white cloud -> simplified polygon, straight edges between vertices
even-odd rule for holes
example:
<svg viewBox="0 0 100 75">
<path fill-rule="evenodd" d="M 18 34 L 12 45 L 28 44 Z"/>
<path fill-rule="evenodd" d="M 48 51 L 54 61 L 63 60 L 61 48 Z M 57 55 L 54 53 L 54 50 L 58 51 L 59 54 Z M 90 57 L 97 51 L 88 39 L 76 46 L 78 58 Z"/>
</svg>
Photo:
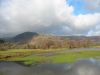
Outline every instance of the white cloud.
<svg viewBox="0 0 100 75">
<path fill-rule="evenodd" d="M 94 26 L 98 24 L 99 22 L 100 24 L 100 19 L 99 21 L 100 17 L 100 14 L 96 14 L 98 13 L 94 14 L 91 14 L 79 15 L 74 18 L 75 20 L 74 19 L 74 24 L 77 28 L 81 29 Z"/>
<path fill-rule="evenodd" d="M 86 4 L 86 7 L 91 10 L 96 10 L 100 12 L 100 0 L 85 0 Z"/>
<path fill-rule="evenodd" d="M 69 6 L 66 1 L 67 0 L 6 0 L 0 7 L 0 30 L 1 34 L 15 34 L 27 31 L 33 31 L 37 32 L 52 33 L 62 35 L 82 34 L 88 34 L 90 30 L 96 27 L 96 25 L 100 24 L 100 13 L 90 14 L 84 14 L 86 15 L 81 14 L 76 16 L 77 15 L 73 15 L 73 13 L 75 9 L 73 6 Z"/>
</svg>

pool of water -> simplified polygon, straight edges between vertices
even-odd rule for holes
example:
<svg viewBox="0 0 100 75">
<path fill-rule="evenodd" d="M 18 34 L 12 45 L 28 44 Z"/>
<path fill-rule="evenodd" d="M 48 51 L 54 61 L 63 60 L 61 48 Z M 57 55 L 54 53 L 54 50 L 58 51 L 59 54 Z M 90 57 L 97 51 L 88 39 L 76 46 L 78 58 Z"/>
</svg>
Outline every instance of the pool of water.
<svg viewBox="0 0 100 75">
<path fill-rule="evenodd" d="M 66 64 L 68 63 L 62 64 L 44 64 L 34 65 L 34 64 L 30 66 L 26 66 L 15 62 L 0 62 L 0 75 L 100 75 L 100 61 L 97 61 L 93 59 L 88 59 L 90 60 L 79 60 L 78 62 L 71 64 Z"/>
</svg>

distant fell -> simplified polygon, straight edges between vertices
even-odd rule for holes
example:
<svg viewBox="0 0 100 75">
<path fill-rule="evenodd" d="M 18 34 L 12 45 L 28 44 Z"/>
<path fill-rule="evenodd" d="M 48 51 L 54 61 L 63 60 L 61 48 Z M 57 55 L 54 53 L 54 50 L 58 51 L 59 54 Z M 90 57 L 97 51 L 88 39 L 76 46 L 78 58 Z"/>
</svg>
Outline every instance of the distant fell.
<svg viewBox="0 0 100 75">
<path fill-rule="evenodd" d="M 10 40 L 10 41 L 15 42 L 25 42 L 31 40 L 34 36 L 38 36 L 39 34 L 35 32 L 26 32 L 19 34 L 11 39 Z"/>
</svg>

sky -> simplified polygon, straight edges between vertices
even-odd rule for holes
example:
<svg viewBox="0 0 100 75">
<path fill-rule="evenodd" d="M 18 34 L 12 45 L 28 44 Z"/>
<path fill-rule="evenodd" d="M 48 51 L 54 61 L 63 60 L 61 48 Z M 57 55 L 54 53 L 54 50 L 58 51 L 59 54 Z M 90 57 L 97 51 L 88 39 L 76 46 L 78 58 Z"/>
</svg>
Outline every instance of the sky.
<svg viewBox="0 0 100 75">
<path fill-rule="evenodd" d="M 0 0 L 0 37 L 9 37 L 14 36 L 21 33 L 26 32 L 35 32 L 48 34 L 59 35 L 63 35 L 67 36 L 71 35 L 77 35 L 82 36 L 80 35 L 89 36 L 99 36 L 100 34 L 100 0 Z"/>
</svg>

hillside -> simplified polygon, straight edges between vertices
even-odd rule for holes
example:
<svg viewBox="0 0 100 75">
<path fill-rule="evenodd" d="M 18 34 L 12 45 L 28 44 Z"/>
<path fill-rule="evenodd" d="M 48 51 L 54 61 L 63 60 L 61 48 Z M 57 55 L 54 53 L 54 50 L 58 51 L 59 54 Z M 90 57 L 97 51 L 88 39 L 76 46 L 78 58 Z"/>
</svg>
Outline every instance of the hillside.
<svg viewBox="0 0 100 75">
<path fill-rule="evenodd" d="M 98 36 L 59 36 L 49 35 L 45 35 L 39 34 L 35 32 L 26 32 L 19 34 L 16 36 L 12 38 L 11 38 L 7 41 L 9 41 L 7 44 L 9 48 L 10 45 L 10 48 L 19 48 L 24 49 L 22 48 L 31 49 L 43 49 L 58 48 L 81 48 L 93 46 L 99 46 L 100 44 L 100 37 Z"/>
<path fill-rule="evenodd" d="M 39 34 L 35 32 L 26 32 L 22 33 L 10 39 L 11 42 L 26 42 L 30 40 L 35 36 L 38 36 Z"/>
</svg>

